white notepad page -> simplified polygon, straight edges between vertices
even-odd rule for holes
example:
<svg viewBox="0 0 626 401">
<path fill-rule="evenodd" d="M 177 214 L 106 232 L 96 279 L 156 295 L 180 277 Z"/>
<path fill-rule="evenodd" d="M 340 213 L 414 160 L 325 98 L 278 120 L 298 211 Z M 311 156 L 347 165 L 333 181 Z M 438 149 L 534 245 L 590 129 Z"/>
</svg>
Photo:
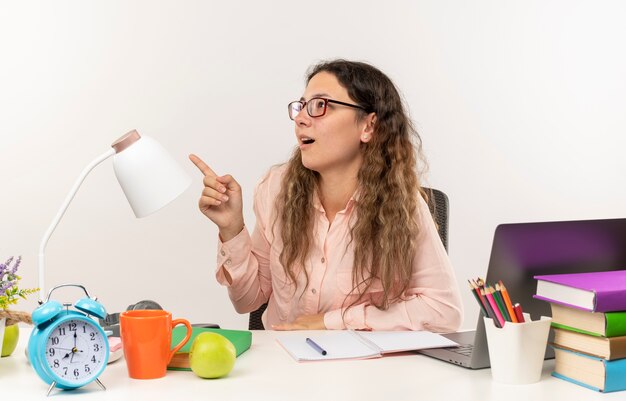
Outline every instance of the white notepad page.
<svg viewBox="0 0 626 401">
<path fill-rule="evenodd" d="M 341 359 L 360 359 L 380 356 L 380 352 L 356 337 L 351 331 L 335 331 L 331 332 L 319 332 L 321 333 L 308 336 L 327 352 L 327 355 L 323 355 L 309 345 L 306 341 L 307 337 L 300 334 L 292 334 L 282 337 L 277 340 L 287 351 L 292 357 L 298 361 L 332 360 Z"/>
<path fill-rule="evenodd" d="M 387 353 L 407 351 L 423 349 L 449 347 L 458 346 L 459 344 L 449 339 L 438 334 L 426 331 L 359 331 L 358 335 L 375 345 L 383 353 Z"/>
<path fill-rule="evenodd" d="M 328 353 L 324 356 L 305 341 L 307 337 L 299 333 L 288 334 L 277 339 L 278 343 L 297 361 L 311 361 L 349 359 L 361 359 L 379 357 L 385 353 L 443 347 L 458 346 L 458 344 L 438 334 L 422 331 L 374 331 L 370 332 L 360 331 L 321 331 L 308 336 Z"/>
</svg>

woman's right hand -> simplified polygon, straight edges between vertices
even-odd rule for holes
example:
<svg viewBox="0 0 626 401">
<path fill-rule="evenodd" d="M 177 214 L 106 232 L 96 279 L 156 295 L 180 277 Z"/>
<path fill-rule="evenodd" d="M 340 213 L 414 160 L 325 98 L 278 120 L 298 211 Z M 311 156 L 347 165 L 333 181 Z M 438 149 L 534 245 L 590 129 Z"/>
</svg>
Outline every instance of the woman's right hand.
<svg viewBox="0 0 626 401">
<path fill-rule="evenodd" d="M 204 176 L 203 182 L 204 186 L 199 202 L 199 210 L 218 226 L 220 232 L 220 236 L 223 242 L 230 240 L 241 232 L 244 226 L 244 222 L 242 208 L 242 196 L 241 187 L 233 177 L 229 175 L 219 176 L 203 161 L 196 155 L 192 154 L 188 156 Z"/>
</svg>

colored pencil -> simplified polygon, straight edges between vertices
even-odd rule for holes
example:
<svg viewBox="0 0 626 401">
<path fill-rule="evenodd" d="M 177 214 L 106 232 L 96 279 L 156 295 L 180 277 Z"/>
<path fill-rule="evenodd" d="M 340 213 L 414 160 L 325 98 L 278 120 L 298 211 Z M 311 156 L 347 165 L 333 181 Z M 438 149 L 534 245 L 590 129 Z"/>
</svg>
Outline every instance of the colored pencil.
<svg viewBox="0 0 626 401">
<path fill-rule="evenodd" d="M 513 306 L 511 301 L 507 290 L 502 281 L 500 279 L 499 283 L 501 291 L 501 293 L 505 303 L 510 316 L 513 322 L 518 323 L 518 320 L 516 315 L 513 309 Z"/>
<path fill-rule="evenodd" d="M 495 314 L 501 326 L 504 326 L 505 322 L 505 321 L 500 311 L 494 298 L 490 288 L 486 286 L 485 290 L 485 294 L 490 303 Z"/>
<path fill-rule="evenodd" d="M 516 303 L 514 307 L 514 310 L 519 323 L 524 323 L 525 321 L 523 314 L 523 312 L 520 304 L 518 303 Z"/>
<path fill-rule="evenodd" d="M 500 328 L 503 327 L 506 321 L 517 323 L 524 323 L 525 321 L 520 303 L 513 304 L 508 291 L 501 279 L 493 285 L 488 285 L 482 278 L 478 277 L 477 278 L 468 280 L 469 284 L 474 296 L 479 304 L 482 313 L 493 320 L 495 326 Z"/>
<path fill-rule="evenodd" d="M 499 284 L 495 284 L 494 297 L 496 300 L 503 316 L 506 321 L 512 322 L 512 319 L 508 312 L 500 290 Z"/>
<path fill-rule="evenodd" d="M 501 328 L 502 326 L 495 313 L 491 305 L 486 296 L 485 291 L 485 284 L 483 279 L 478 276 L 474 282 L 478 288 L 480 290 L 478 291 L 488 313 L 487 315 L 493 322 L 496 327 Z"/>
<path fill-rule="evenodd" d="M 472 282 L 480 299 L 480 300 L 484 307 L 486 309 L 488 301 L 486 299 L 482 293 L 481 295 L 480 288 L 481 288 L 476 281 L 472 280 Z"/>
<path fill-rule="evenodd" d="M 484 290 L 482 293 L 480 290 L 481 288 L 484 289 L 484 282 L 482 286 L 478 284 L 479 283 L 475 281 L 474 283 L 476 286 L 478 290 L 478 294 L 480 295 L 480 298 L 483 303 L 485 306 L 486 309 L 489 304 L 489 303 L 484 293 Z M 478 279 L 480 280 L 481 283 L 482 281 L 482 279 Z"/>
<path fill-rule="evenodd" d="M 487 311 L 485 308 L 484 302 L 481 297 L 478 288 L 471 282 L 473 281 L 468 280 L 469 285 L 471 290 L 472 290 L 472 293 L 477 301 L 484 316 L 488 316 Z"/>
<path fill-rule="evenodd" d="M 491 305 L 488 301 L 486 297 L 485 290 L 484 288 L 480 288 L 480 292 L 487 302 L 486 303 L 486 307 L 488 314 L 487 316 L 491 319 L 496 327 L 501 328 L 502 326 L 497 318 L 493 309 Z"/>
</svg>

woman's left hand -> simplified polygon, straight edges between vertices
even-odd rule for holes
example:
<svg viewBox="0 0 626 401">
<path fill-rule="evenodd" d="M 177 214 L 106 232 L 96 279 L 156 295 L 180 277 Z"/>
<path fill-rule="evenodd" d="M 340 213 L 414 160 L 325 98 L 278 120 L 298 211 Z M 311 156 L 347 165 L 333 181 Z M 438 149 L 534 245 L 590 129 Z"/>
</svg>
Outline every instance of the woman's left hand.
<svg viewBox="0 0 626 401">
<path fill-rule="evenodd" d="M 324 321 L 324 313 L 313 315 L 302 315 L 297 318 L 293 321 L 289 323 L 280 324 L 276 325 L 272 325 L 272 329 L 281 331 L 290 330 L 325 330 L 326 328 Z"/>
</svg>

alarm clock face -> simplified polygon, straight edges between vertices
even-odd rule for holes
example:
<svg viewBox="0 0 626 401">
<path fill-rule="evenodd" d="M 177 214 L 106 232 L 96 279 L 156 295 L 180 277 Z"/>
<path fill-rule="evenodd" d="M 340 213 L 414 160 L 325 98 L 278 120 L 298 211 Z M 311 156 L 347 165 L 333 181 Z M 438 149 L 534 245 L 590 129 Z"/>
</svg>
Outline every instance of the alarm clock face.
<svg viewBox="0 0 626 401">
<path fill-rule="evenodd" d="M 45 348 L 45 361 L 43 361 L 44 369 L 48 370 L 48 374 L 67 386 L 79 386 L 94 380 L 102 371 L 108 362 L 108 340 L 102 330 L 97 327 L 97 323 L 86 317 L 75 315 L 68 319 L 64 319 L 49 329 Z"/>
</svg>

